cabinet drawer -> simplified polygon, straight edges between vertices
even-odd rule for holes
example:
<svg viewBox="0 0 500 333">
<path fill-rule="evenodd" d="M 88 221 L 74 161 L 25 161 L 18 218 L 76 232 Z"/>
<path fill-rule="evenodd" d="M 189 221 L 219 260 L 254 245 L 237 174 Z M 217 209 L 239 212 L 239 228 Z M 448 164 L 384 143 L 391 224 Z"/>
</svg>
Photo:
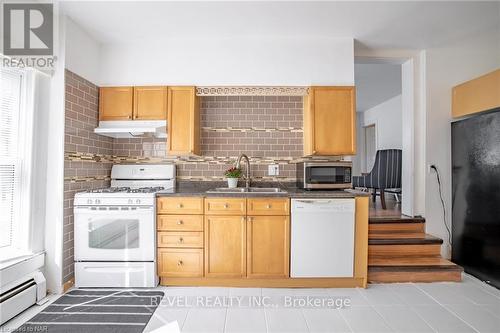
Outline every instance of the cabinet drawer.
<svg viewBox="0 0 500 333">
<path fill-rule="evenodd" d="M 157 199 L 157 212 L 160 214 L 203 214 L 203 198 L 197 197 L 165 197 Z"/>
<path fill-rule="evenodd" d="M 205 215 L 246 215 L 246 199 L 238 198 L 206 198 L 205 201 Z"/>
<path fill-rule="evenodd" d="M 203 231 L 203 215 L 158 215 L 157 220 L 157 229 L 160 231 Z"/>
<path fill-rule="evenodd" d="M 290 215 L 290 208 L 289 204 L 290 200 L 287 198 L 255 198 L 247 200 L 247 215 Z"/>
<path fill-rule="evenodd" d="M 170 247 L 203 248 L 203 232 L 158 232 L 157 236 L 158 247 Z"/>
<path fill-rule="evenodd" d="M 168 249 L 164 248 L 162 249 L 158 249 L 158 275 L 165 277 L 199 277 L 203 276 L 203 249 Z"/>
</svg>

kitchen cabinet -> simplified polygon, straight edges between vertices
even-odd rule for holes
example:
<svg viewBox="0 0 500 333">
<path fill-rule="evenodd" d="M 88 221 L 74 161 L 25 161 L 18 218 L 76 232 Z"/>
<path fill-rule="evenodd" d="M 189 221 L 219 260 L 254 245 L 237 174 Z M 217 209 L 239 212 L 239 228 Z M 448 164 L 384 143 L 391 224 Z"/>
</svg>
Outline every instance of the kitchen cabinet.
<svg viewBox="0 0 500 333">
<path fill-rule="evenodd" d="M 146 86 L 144 87 L 101 87 L 99 91 L 99 120 L 109 121 L 116 120 L 167 120 L 167 88 L 162 86 Z"/>
<path fill-rule="evenodd" d="M 250 278 L 284 278 L 289 276 L 289 256 L 290 250 L 289 246 L 290 238 L 290 228 L 289 230 L 290 221 L 288 216 L 249 216 L 247 219 L 247 276 Z"/>
<path fill-rule="evenodd" d="M 133 112 L 133 87 L 101 87 L 99 90 L 99 120 L 103 121 L 114 120 L 132 120 Z"/>
<path fill-rule="evenodd" d="M 168 87 L 168 119 L 167 123 L 168 129 L 167 150 L 169 155 L 200 155 L 200 126 L 199 99 L 196 95 L 196 91 L 195 87 L 190 87 L 184 86 L 182 87 Z"/>
<path fill-rule="evenodd" d="M 210 277 L 244 277 L 246 273 L 246 220 L 245 216 L 205 216 L 205 276 Z"/>
<path fill-rule="evenodd" d="M 323 87 L 310 87 L 308 96 L 304 100 L 304 155 L 328 156 L 329 155 L 354 155 L 356 152 L 356 126 L 355 87 L 352 86 L 332 87 L 321 86 Z"/>
<path fill-rule="evenodd" d="M 167 120 L 167 87 L 161 86 L 143 86 L 141 87 L 134 87 L 134 97 L 133 120 Z"/>
<path fill-rule="evenodd" d="M 157 264 L 157 269 L 159 277 L 202 277 L 204 269 L 204 244 L 203 205 L 204 199 L 200 197 L 165 197 L 157 199 L 157 245 L 158 249 Z"/>
<path fill-rule="evenodd" d="M 168 277 L 199 277 L 203 276 L 203 249 L 187 249 L 165 248 L 159 248 L 158 253 L 158 275 Z"/>
</svg>

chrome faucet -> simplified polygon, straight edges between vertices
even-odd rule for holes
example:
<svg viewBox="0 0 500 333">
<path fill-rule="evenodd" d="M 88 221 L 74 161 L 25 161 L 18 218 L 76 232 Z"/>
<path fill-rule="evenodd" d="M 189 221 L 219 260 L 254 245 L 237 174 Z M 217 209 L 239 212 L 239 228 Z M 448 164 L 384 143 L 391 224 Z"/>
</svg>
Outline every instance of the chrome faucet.
<svg viewBox="0 0 500 333">
<path fill-rule="evenodd" d="M 250 186 L 250 162 L 248 156 L 242 153 L 238 158 L 236 164 L 235 163 L 235 168 L 240 168 L 241 166 L 241 160 L 243 157 L 246 161 L 246 172 L 245 187 L 248 189 Z"/>
</svg>

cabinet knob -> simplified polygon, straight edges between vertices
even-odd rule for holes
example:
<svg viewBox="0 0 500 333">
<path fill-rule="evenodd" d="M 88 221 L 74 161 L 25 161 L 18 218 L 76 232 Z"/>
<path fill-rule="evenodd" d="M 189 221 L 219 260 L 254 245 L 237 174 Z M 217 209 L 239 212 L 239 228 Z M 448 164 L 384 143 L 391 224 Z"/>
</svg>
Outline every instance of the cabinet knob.
<svg viewBox="0 0 500 333">
<path fill-rule="evenodd" d="M 252 222 L 253 220 L 253 218 L 252 217 L 248 217 L 248 222 Z"/>
<path fill-rule="evenodd" d="M 178 208 L 183 208 L 183 204 L 181 203 L 179 203 L 178 206 Z"/>
<path fill-rule="evenodd" d="M 179 239 L 179 243 L 183 243 L 183 239 L 181 236 Z"/>
<path fill-rule="evenodd" d="M 315 155 L 317 154 L 317 151 L 315 150 L 313 150 L 312 154 Z"/>
<path fill-rule="evenodd" d="M 132 119 L 132 115 L 131 117 L 130 115 L 126 118 L 131 119 Z"/>
<path fill-rule="evenodd" d="M 229 206 L 226 202 L 224 205 L 225 210 L 226 209 L 230 207 Z"/>
<path fill-rule="evenodd" d="M 182 225 L 183 223 L 182 219 L 181 221 L 180 219 L 177 223 L 177 225 Z"/>
<path fill-rule="evenodd" d="M 269 209 L 272 207 L 271 204 L 267 204 L 266 208 Z"/>
<path fill-rule="evenodd" d="M 183 261 L 181 260 L 179 260 L 177 264 L 178 266 L 182 266 L 183 265 Z"/>
</svg>

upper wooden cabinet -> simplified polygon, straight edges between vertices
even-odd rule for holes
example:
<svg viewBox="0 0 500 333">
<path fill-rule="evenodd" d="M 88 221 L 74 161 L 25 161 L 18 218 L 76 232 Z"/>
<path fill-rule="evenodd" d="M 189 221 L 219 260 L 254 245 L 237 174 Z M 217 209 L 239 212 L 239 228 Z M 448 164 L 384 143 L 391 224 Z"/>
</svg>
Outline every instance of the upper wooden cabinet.
<svg viewBox="0 0 500 333">
<path fill-rule="evenodd" d="M 102 87 L 99 91 L 99 120 L 131 120 L 133 115 L 133 87 Z"/>
<path fill-rule="evenodd" d="M 492 72 L 454 87 L 452 90 L 452 116 L 456 118 L 483 111 L 485 111 L 500 107 L 500 69 L 499 69 Z"/>
<path fill-rule="evenodd" d="M 351 86 L 345 87 L 310 87 L 309 94 L 304 101 L 304 155 L 354 155 L 356 152 L 355 87 Z"/>
<path fill-rule="evenodd" d="M 134 87 L 134 97 L 133 120 L 167 120 L 167 87 L 161 86 L 146 86 L 144 87 Z"/>
<path fill-rule="evenodd" d="M 104 87 L 100 88 L 99 103 L 99 120 L 167 120 L 167 88 L 160 86 L 152 86 L 150 87 Z"/>
<path fill-rule="evenodd" d="M 189 155 L 191 154 L 200 155 L 200 125 L 199 100 L 197 96 L 195 87 L 185 87 L 168 87 L 168 135 L 167 144 L 168 154 L 173 155 Z"/>
</svg>

